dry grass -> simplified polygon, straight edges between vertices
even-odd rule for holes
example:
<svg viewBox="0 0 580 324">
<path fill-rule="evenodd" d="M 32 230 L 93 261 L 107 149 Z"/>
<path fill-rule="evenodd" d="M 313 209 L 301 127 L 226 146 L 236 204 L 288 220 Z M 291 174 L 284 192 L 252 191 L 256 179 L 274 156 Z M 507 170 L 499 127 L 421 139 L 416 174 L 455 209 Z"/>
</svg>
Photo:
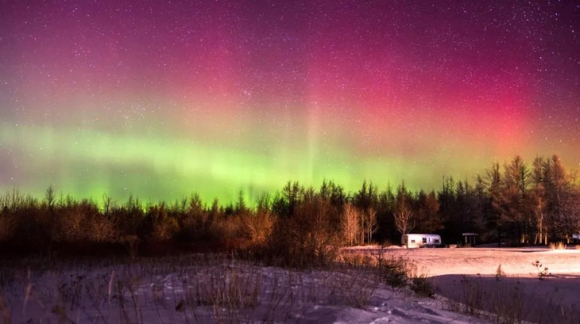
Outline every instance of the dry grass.
<svg viewBox="0 0 580 324">
<path fill-rule="evenodd" d="M 556 243 L 551 243 L 549 244 L 549 248 L 552 250 L 565 250 L 567 249 L 567 245 L 562 242 L 558 242 Z"/>
<path fill-rule="evenodd" d="M 159 317 L 159 322 L 185 321 L 189 323 L 248 322 L 257 320 L 261 322 L 280 322 L 293 321 L 310 305 L 365 307 L 380 283 L 376 268 L 339 265 L 317 270 L 302 271 L 278 268 L 263 267 L 222 255 L 199 255 L 192 257 L 177 257 L 158 259 L 136 259 L 128 263 L 64 262 L 48 267 L 36 267 L 42 263 L 17 265 L 17 271 L 2 267 L 0 271 L 6 279 L 1 282 L 0 309 L 4 317 L 4 322 L 62 322 L 143 323 L 146 318 Z M 168 314 L 173 318 L 164 318 Z"/>
<path fill-rule="evenodd" d="M 465 313 L 478 318 L 482 318 L 491 322 L 499 324 L 536 323 L 557 323 L 568 324 L 579 323 L 580 319 L 574 306 L 563 305 L 557 298 L 559 292 L 555 291 L 551 296 L 537 296 L 525 291 L 524 286 L 520 280 L 502 274 L 498 279 L 491 281 L 481 275 L 469 277 L 464 275 L 460 282 L 460 290 L 458 298 L 446 298 L 446 308 L 451 311 Z M 534 305 L 537 297 L 548 301 L 547 305 Z"/>
<path fill-rule="evenodd" d="M 227 255 L 201 255 L 151 259 L 134 257 L 130 262 L 90 261 L 76 261 L 49 263 L 38 260 L 22 260 L 11 266 L 0 266 L 0 309 L 5 323 L 24 322 L 58 322 L 143 323 L 146 318 L 158 318 L 161 324 L 176 321 L 189 323 L 228 322 L 293 322 L 312 305 L 344 306 L 363 308 L 369 305 L 374 292 L 384 283 L 399 289 L 410 289 L 418 295 L 432 297 L 436 288 L 423 268 L 420 272 L 415 265 L 402 257 L 349 253 L 338 256 L 339 262 L 324 267 L 305 270 L 265 267 Z M 492 285 L 478 277 L 464 277 L 460 284 L 460 298 L 447 301 L 447 309 L 483 318 L 494 323 L 523 323 L 527 309 L 534 308 L 520 283 L 516 283 L 498 266 Z M 558 323 L 578 323 L 577 312 L 570 306 L 560 306 L 555 295 L 550 298 L 550 309 L 540 314 L 538 323 L 550 323 L 557 319 Z M 558 315 L 553 313 L 553 309 L 559 309 Z M 164 318 L 170 313 L 172 318 Z"/>
<path fill-rule="evenodd" d="M 519 283 L 512 287 L 495 281 L 494 288 L 490 291 L 485 285 L 487 284 L 478 277 L 470 277 L 464 276 L 460 283 L 460 287 L 461 291 L 459 300 L 447 299 L 447 305 L 448 309 L 456 312 L 463 312 L 475 317 L 482 317 L 494 323 L 521 323 L 523 320 L 524 300 L 524 295 Z"/>
<path fill-rule="evenodd" d="M 435 294 L 436 288 L 431 279 L 428 275 L 425 269 L 418 270 L 417 265 L 402 257 L 397 258 L 393 256 L 385 257 L 383 251 L 379 251 L 378 256 L 358 253 L 341 253 L 337 259 L 341 264 L 354 267 L 376 269 L 381 280 L 390 287 L 397 289 L 403 289 L 408 288 L 419 296 L 432 298 Z"/>
</svg>

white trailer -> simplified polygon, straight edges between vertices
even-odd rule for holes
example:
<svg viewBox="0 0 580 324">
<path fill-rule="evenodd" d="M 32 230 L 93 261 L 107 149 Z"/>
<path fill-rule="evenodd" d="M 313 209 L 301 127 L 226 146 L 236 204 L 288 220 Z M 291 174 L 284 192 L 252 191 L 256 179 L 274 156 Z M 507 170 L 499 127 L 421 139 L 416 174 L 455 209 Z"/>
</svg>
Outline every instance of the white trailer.
<svg viewBox="0 0 580 324">
<path fill-rule="evenodd" d="M 437 234 L 404 234 L 401 239 L 401 244 L 406 247 L 410 248 L 433 247 L 437 247 L 442 245 L 441 237 Z"/>
</svg>

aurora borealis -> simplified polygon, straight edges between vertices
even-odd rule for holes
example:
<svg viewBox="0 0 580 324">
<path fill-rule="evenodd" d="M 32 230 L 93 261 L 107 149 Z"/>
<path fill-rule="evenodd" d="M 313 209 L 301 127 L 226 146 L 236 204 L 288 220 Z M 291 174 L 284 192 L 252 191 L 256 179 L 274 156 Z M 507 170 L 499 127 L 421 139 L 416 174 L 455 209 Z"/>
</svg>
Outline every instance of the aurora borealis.
<svg viewBox="0 0 580 324">
<path fill-rule="evenodd" d="M 120 201 L 133 194 L 144 200 L 174 200 L 196 192 L 205 200 L 232 201 L 242 189 L 250 200 L 258 193 L 278 190 L 289 180 L 318 187 L 324 178 L 335 182 L 355 191 L 365 179 L 381 187 L 404 180 L 410 189 L 439 189 L 443 175 L 467 181 L 496 161 L 502 163 L 519 153 L 528 163 L 537 155 L 558 154 L 569 169 L 580 169 L 580 5 L 573 1 L 353 1 L 332 0 L 310 1 L 140 1 L 118 0 L 74 1 L 27 1 L 11 0 L 0 3 L 0 190 L 18 189 L 40 196 L 51 183 L 58 192 L 99 200 L 104 192 Z"/>
</svg>

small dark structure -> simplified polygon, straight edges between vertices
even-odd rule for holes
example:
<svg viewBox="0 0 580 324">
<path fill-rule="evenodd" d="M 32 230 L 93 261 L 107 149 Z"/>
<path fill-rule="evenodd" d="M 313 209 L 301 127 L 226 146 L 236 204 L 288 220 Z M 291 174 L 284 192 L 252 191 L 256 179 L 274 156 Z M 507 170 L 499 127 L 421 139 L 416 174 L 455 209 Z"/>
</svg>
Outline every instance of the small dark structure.
<svg viewBox="0 0 580 324">
<path fill-rule="evenodd" d="M 476 240 L 477 234 L 475 233 L 462 233 L 462 235 L 464 239 L 464 245 L 467 246 L 475 246 L 476 244 Z"/>
</svg>

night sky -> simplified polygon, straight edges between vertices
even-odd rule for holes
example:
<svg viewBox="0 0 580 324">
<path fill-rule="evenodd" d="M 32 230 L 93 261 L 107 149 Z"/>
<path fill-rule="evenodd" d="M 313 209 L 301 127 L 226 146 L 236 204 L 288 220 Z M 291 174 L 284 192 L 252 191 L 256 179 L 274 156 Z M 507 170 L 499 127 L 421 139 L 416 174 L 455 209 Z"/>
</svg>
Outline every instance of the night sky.
<svg viewBox="0 0 580 324">
<path fill-rule="evenodd" d="M 251 203 L 257 193 L 278 191 L 289 180 L 318 187 L 324 179 L 333 180 L 350 191 L 358 189 L 366 178 L 381 188 L 404 181 L 411 190 L 440 188 L 443 176 L 470 181 L 494 162 L 504 163 L 519 154 L 530 164 L 535 156 L 559 155 L 569 170 L 580 169 L 580 4 L 576 1 L 444 1 L 340 1 L 134 1 L 122 0 L 52 1 L 0 0 L 0 191 L 14 188 L 41 197 L 51 183 L 57 192 L 99 201 L 105 192 L 121 202 L 133 193 L 143 200 L 176 200 L 197 191 L 204 200 L 232 201 L 242 189 Z"/>
</svg>

